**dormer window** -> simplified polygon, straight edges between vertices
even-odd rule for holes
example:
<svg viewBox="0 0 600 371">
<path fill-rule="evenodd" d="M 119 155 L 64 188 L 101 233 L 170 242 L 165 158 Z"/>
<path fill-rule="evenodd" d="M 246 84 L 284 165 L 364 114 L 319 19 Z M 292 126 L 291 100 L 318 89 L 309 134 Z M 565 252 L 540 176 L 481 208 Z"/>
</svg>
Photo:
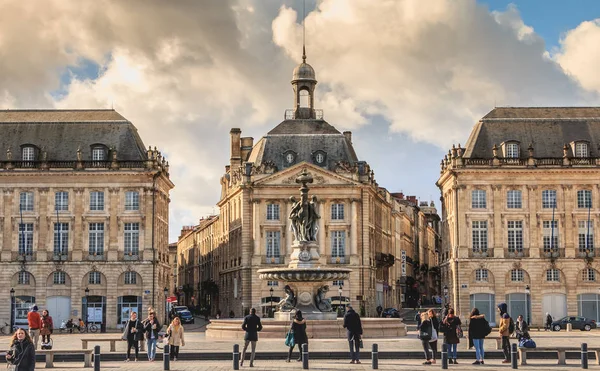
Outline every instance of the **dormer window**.
<svg viewBox="0 0 600 371">
<path fill-rule="evenodd" d="M 92 149 L 92 161 L 105 161 L 107 156 L 106 157 L 106 153 L 105 148 L 101 147 L 95 147 L 93 148 Z"/>
<path fill-rule="evenodd" d="M 580 158 L 585 158 L 589 157 L 589 148 L 588 143 L 584 142 L 576 142 L 575 145 L 575 157 Z"/>
<path fill-rule="evenodd" d="M 287 166 L 290 166 L 296 162 L 296 153 L 293 151 L 289 150 L 285 152 L 284 153 L 284 161 Z"/>
<path fill-rule="evenodd" d="M 519 158 L 520 156 L 519 150 L 520 150 L 518 142 L 508 142 L 504 144 L 504 157 L 507 158 Z"/>
<path fill-rule="evenodd" d="M 324 151 L 318 150 L 313 153 L 313 160 L 317 165 L 321 166 L 325 165 L 326 159 L 326 154 Z"/>
<path fill-rule="evenodd" d="M 35 161 L 35 148 L 31 146 L 27 146 L 22 148 L 22 161 Z"/>
</svg>

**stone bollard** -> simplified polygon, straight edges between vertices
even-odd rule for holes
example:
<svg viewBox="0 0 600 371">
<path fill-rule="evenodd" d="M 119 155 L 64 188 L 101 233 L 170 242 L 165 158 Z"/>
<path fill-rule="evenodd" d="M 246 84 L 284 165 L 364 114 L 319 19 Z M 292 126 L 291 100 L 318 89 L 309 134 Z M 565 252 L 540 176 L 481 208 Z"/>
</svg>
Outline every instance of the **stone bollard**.
<svg viewBox="0 0 600 371">
<path fill-rule="evenodd" d="M 238 344 L 234 344 L 233 347 L 233 370 L 239 370 L 239 359 L 240 355 L 239 350 L 239 346 Z"/>
<path fill-rule="evenodd" d="M 448 369 L 448 352 L 447 350 L 448 348 L 446 343 L 443 343 L 442 345 L 441 360 L 441 368 L 444 369 Z"/>
<path fill-rule="evenodd" d="M 582 343 L 581 346 L 581 368 L 584 369 L 588 369 L 588 348 L 587 343 Z"/>
<path fill-rule="evenodd" d="M 517 344 L 513 343 L 512 345 L 511 358 L 512 369 L 518 369 L 518 361 Z"/>
<path fill-rule="evenodd" d="M 94 371 L 100 371 L 100 346 L 98 345 L 97 344 L 94 348 Z"/>
<path fill-rule="evenodd" d="M 308 345 L 309 344 L 306 343 L 302 344 L 302 368 L 305 369 L 309 369 L 309 356 Z"/>
<path fill-rule="evenodd" d="M 571 332 L 572 330 L 572 325 L 571 323 L 567 323 L 566 326 L 566 330 L 567 332 Z"/>
<path fill-rule="evenodd" d="M 169 344 L 164 344 L 163 351 L 164 349 L 163 356 L 163 369 L 166 370 L 170 370 L 170 348 Z"/>
<path fill-rule="evenodd" d="M 372 369 L 378 369 L 378 344 L 372 344 Z"/>
</svg>

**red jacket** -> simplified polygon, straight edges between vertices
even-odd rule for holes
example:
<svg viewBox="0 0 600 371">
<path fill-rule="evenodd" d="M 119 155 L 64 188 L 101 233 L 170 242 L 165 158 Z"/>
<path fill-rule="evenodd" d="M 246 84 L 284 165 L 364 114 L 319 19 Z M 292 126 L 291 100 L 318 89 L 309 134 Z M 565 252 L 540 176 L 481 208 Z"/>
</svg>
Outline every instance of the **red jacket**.
<svg viewBox="0 0 600 371">
<path fill-rule="evenodd" d="M 29 329 L 40 329 L 41 327 L 41 317 L 39 313 L 38 312 L 30 311 L 27 316 Z"/>
</svg>

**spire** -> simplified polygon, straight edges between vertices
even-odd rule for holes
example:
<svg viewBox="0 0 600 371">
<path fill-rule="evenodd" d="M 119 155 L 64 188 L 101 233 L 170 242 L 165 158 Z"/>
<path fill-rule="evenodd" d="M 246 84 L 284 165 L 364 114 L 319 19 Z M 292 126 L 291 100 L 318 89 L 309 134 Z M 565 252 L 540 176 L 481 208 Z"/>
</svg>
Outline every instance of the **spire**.
<svg viewBox="0 0 600 371">
<path fill-rule="evenodd" d="M 303 53 L 302 57 L 303 63 L 306 63 L 306 56 L 305 47 L 303 44 Z"/>
<path fill-rule="evenodd" d="M 306 1 L 304 0 L 303 3 L 303 16 L 302 20 L 303 32 L 303 53 L 302 60 L 303 58 L 303 63 L 306 63 L 305 41 L 305 19 L 306 15 L 305 10 L 305 5 Z"/>
</svg>

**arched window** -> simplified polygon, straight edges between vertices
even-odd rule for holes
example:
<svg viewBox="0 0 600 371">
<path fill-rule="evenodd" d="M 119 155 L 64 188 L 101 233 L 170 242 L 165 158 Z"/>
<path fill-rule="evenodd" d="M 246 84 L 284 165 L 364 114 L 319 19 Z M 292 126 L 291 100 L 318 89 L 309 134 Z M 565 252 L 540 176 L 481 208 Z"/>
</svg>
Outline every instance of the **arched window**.
<svg viewBox="0 0 600 371">
<path fill-rule="evenodd" d="M 515 269 L 511 270 L 511 281 L 514 282 L 523 282 L 524 280 L 524 271 L 521 269 Z"/>
<path fill-rule="evenodd" d="M 475 281 L 480 282 L 488 282 L 488 270 L 484 268 L 480 268 L 475 270 Z"/>
<path fill-rule="evenodd" d="M 587 268 L 582 271 L 582 281 L 587 282 L 594 282 L 596 281 L 596 277 L 595 270 L 591 268 Z"/>
<path fill-rule="evenodd" d="M 300 107 L 305 108 L 311 107 L 310 106 L 310 95 L 308 90 L 307 90 L 304 89 L 299 92 L 299 101 Z"/>
<path fill-rule="evenodd" d="M 560 282 L 560 272 L 558 269 L 552 268 L 553 269 L 548 269 L 546 272 L 546 281 L 551 282 Z"/>
</svg>

